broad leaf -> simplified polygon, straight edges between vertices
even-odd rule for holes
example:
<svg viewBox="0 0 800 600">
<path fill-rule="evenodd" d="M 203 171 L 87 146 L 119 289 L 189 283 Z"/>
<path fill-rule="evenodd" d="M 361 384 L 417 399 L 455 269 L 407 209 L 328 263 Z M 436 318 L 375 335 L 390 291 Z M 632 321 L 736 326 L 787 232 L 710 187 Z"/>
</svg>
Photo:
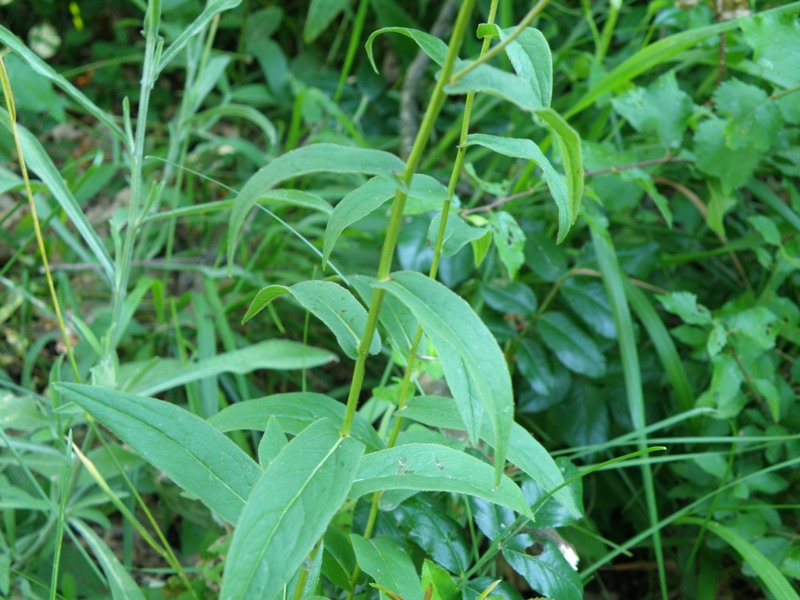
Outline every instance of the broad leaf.
<svg viewBox="0 0 800 600">
<path fill-rule="evenodd" d="M 485 228 L 477 228 L 470 225 L 460 216 L 449 212 L 442 241 L 442 254 L 445 256 L 454 256 L 466 245 L 485 236 L 487 231 Z M 433 248 L 438 242 L 438 238 L 441 222 L 441 211 L 431 221 L 428 236 L 429 242 Z"/>
<path fill-rule="evenodd" d="M 230 405 L 209 419 L 208 423 L 223 432 L 242 430 L 265 431 L 272 419 L 276 419 L 283 432 L 293 435 L 297 435 L 315 422 L 323 418 L 330 420 L 338 428 L 344 419 L 345 406 L 331 397 L 311 392 L 293 392 L 252 399 Z M 368 448 L 379 449 L 385 445 L 374 429 L 360 414 L 356 412 L 351 432 L 353 437 L 364 443 Z"/>
<path fill-rule="evenodd" d="M 56 384 L 55 389 L 61 393 L 65 400 L 74 402 L 110 429 L 149 462 L 165 473 L 182 488 L 197 497 L 212 510 L 231 523 L 236 523 L 253 486 L 261 474 L 261 468 L 233 442 L 204 420 L 181 408 L 167 402 L 87 385 L 71 384 Z"/>
<path fill-rule="evenodd" d="M 394 510 L 399 525 L 411 539 L 439 564 L 455 574 L 464 574 L 470 565 L 469 549 L 464 528 L 451 518 L 434 502 L 421 495 L 404 502 Z"/>
<path fill-rule="evenodd" d="M 377 491 L 404 489 L 424 491 L 442 491 L 472 495 L 512 509 L 522 514 L 529 514 L 527 503 L 520 489 L 507 476 L 502 475 L 498 485 L 493 482 L 493 468 L 486 463 L 465 453 L 439 444 L 413 443 L 371 453 L 364 456 L 353 484 L 351 495 L 356 497 Z"/>
<path fill-rule="evenodd" d="M 497 483 L 504 469 L 509 435 L 513 419 L 513 395 L 509 373 L 503 354 L 490 331 L 464 300 L 441 284 L 419 273 L 413 272 L 397 272 L 392 274 L 390 281 L 376 283 L 407 306 L 416 317 L 436 349 L 448 383 L 453 394 L 471 439 L 477 439 L 485 411 L 495 433 L 495 466 Z"/>
<path fill-rule="evenodd" d="M 591 329 L 598 334 L 609 339 L 615 339 L 617 335 L 610 306 L 608 297 L 601 283 L 594 281 L 587 281 L 573 277 L 566 280 L 559 289 L 561 295 L 579 318 Z"/>
<path fill-rule="evenodd" d="M 606 369 L 605 359 L 594 340 L 590 337 L 567 316 L 558 312 L 548 312 L 541 316 L 537 324 L 537 329 L 543 341 L 564 365 L 574 372 L 594 378 L 604 376 Z"/>
<path fill-rule="evenodd" d="M 537 299 L 531 288 L 523 283 L 506 281 L 508 282 L 494 282 L 490 284 L 481 284 L 479 288 L 480 293 L 487 305 L 499 312 L 524 316 L 533 313 L 537 307 Z"/>
<path fill-rule="evenodd" d="M 349 147 L 324 143 L 303 147 L 280 156 L 261 169 L 246 182 L 236 198 L 234 207 L 231 213 L 227 253 L 228 264 L 232 265 L 235 247 L 247 215 L 259 198 L 280 182 L 299 176 L 319 172 L 350 173 L 361 173 L 369 175 L 391 175 L 404 169 L 404 163 L 394 155 L 382 151 Z"/>
<path fill-rule="evenodd" d="M 513 569 L 521 574 L 532 588 L 548 597 L 560 600 L 581 600 L 583 596 L 583 586 L 579 576 L 567 561 L 552 541 L 548 539 L 536 540 L 529 534 L 524 534 L 514 537 L 503 545 L 503 555 Z M 538 554 L 532 555 L 528 553 L 534 544 L 542 544 L 543 550 Z"/>
<path fill-rule="evenodd" d="M 755 15 L 749 19 L 743 20 L 741 25 L 745 39 L 755 52 L 755 59 L 760 71 L 760 75 L 766 79 L 784 87 L 789 88 L 800 85 L 800 72 L 797 67 L 800 62 L 800 49 L 796 43 L 800 34 L 800 26 L 796 18 L 792 18 L 791 14 L 797 12 L 796 6 L 793 11 L 781 14 L 771 11 Z"/>
<path fill-rule="evenodd" d="M 275 298 L 284 294 L 290 294 L 305 308 L 322 321 L 334 334 L 340 346 L 348 357 L 355 359 L 367 320 L 367 313 L 365 309 L 348 290 L 338 284 L 327 281 L 304 281 L 289 287 L 275 285 L 265 287 L 256 295 L 243 319 L 244 323 L 260 312 Z M 375 334 L 369 350 L 371 354 L 377 354 L 381 348 L 380 336 Z"/>
<path fill-rule="evenodd" d="M 412 561 L 395 539 L 387 536 L 380 536 L 374 539 L 368 539 L 356 534 L 350 534 L 357 561 L 362 570 L 373 578 L 378 585 L 406 600 L 423 600 L 423 594 L 419 577 Z"/>
<path fill-rule="evenodd" d="M 508 460 L 517 466 L 549 492 L 564 484 L 564 477 L 561 470 L 544 448 L 531 434 L 518 424 L 513 423 L 509 440 Z M 429 396 L 415 398 L 398 414 L 433 427 L 463 431 L 465 427 L 452 398 Z M 581 517 L 583 511 L 577 506 L 571 494 L 565 488 L 554 493 L 557 500 L 577 518 Z M 480 432 L 481 438 L 491 443 L 493 442 L 493 430 L 485 421 Z"/>
<path fill-rule="evenodd" d="M 308 428 L 290 442 L 270 464 L 254 487 L 240 518 L 232 539 L 223 580 L 221 599 L 234 600 L 245 598 L 272 598 L 282 589 L 318 541 L 346 498 L 364 449 L 362 444 L 350 437 L 342 438 L 332 422 L 323 419 Z"/>
</svg>

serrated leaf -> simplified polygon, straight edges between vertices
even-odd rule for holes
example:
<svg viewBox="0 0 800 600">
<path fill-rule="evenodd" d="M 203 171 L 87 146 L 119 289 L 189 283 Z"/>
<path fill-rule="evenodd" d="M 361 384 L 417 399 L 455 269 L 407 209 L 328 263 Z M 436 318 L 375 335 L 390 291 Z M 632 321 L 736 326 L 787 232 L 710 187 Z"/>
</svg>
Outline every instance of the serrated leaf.
<svg viewBox="0 0 800 600">
<path fill-rule="evenodd" d="M 527 431 L 517 423 L 513 423 L 509 440 L 508 460 L 550 492 L 564 483 L 563 473 L 540 443 Z M 465 430 L 464 422 L 460 417 L 452 398 L 428 396 L 414 398 L 399 414 L 433 427 L 460 430 Z M 568 490 L 562 489 L 554 493 L 556 499 L 574 515 L 579 518 L 582 514 Z M 493 443 L 493 431 L 488 422 L 484 422 L 480 434 L 482 439 Z"/>
<path fill-rule="evenodd" d="M 303 38 L 306 43 L 313 42 L 341 12 L 348 8 L 352 0 L 311 0 L 304 26 L 303 33 Z"/>
<path fill-rule="evenodd" d="M 317 172 L 358 173 L 390 176 L 394 173 L 402 171 L 405 163 L 393 155 L 382 151 L 349 147 L 323 143 L 303 147 L 285 154 L 273 160 L 250 178 L 244 185 L 236 198 L 229 222 L 230 228 L 228 240 L 227 255 L 229 266 L 233 264 L 233 257 L 238 238 L 250 209 L 255 205 L 260 197 L 280 182 L 299 176 Z"/>
<path fill-rule="evenodd" d="M 424 600 L 419 577 L 412 561 L 395 539 L 388 536 L 382 536 L 372 539 L 368 539 L 356 534 L 350 534 L 357 561 L 362 570 L 370 576 L 380 586 L 406 600 Z"/>
<path fill-rule="evenodd" d="M 713 100 L 718 110 L 730 118 L 725 131 L 726 145 L 733 150 L 752 148 L 762 153 L 771 147 L 783 123 L 777 105 L 768 98 L 766 91 L 733 78 L 720 84 L 714 93 Z"/>
<path fill-rule="evenodd" d="M 656 298 L 668 312 L 672 313 L 678 316 L 686 323 L 697 325 L 707 325 L 711 323 L 712 319 L 710 311 L 704 306 L 697 303 L 697 295 L 688 292 L 681 291 L 663 295 L 656 296 Z"/>
<path fill-rule="evenodd" d="M 549 160 L 532 140 L 512 138 L 483 134 L 470 134 L 467 139 L 467 145 L 479 145 L 506 156 L 532 161 L 541 168 L 549 189 L 558 209 L 559 219 L 559 230 L 558 237 L 559 241 L 563 239 L 577 216 L 572 213 L 573 206 L 568 197 L 566 178 L 554 168 Z"/>
<path fill-rule="evenodd" d="M 528 534 L 523 534 L 515 537 L 504 544 L 502 554 L 512 568 L 523 576 L 530 586 L 537 591 L 549 597 L 561 600 L 581 600 L 583 596 L 583 585 L 580 578 L 567 561 L 552 541 L 548 539 L 536 540 Z M 535 544 L 541 544 L 543 548 L 542 552 L 536 555 L 530 555 L 525 551 Z"/>
<path fill-rule="evenodd" d="M 605 359 L 594 340 L 590 337 L 567 316 L 558 312 L 548 312 L 541 316 L 537 324 L 537 329 L 543 341 L 548 348 L 555 353 L 560 362 L 569 369 L 577 373 L 593 378 L 602 377 L 606 371 Z"/>
<path fill-rule="evenodd" d="M 338 427 L 343 421 L 345 408 L 343 404 L 328 396 L 311 392 L 292 392 L 243 401 L 230 405 L 208 419 L 208 423 L 223 432 L 242 430 L 253 430 L 262 431 L 266 429 L 270 421 L 274 417 L 284 432 L 295 436 L 321 418 L 328 419 Z M 384 444 L 374 429 L 360 414 L 355 413 L 351 434 L 357 439 L 369 447 L 375 449 L 383 448 Z"/>
<path fill-rule="evenodd" d="M 492 238 L 501 261 L 508 272 L 509 278 L 513 280 L 524 262 L 525 235 L 518 223 L 511 214 L 505 211 L 491 212 L 490 223 L 493 234 Z"/>
<path fill-rule="evenodd" d="M 110 429 L 150 463 L 165 473 L 176 483 L 230 523 L 236 523 L 253 486 L 261 475 L 261 468 L 233 442 L 204 420 L 181 408 L 167 402 L 87 385 L 55 384 L 65 400 L 74 402 Z"/>
<path fill-rule="evenodd" d="M 761 76 L 786 88 L 790 88 L 800 84 L 800 51 L 797 41 L 800 36 L 800 23 L 787 12 L 786 14 L 764 13 L 755 15 L 751 18 L 742 21 L 741 26 L 746 41 L 754 49 L 756 62 L 760 70 Z"/>
<path fill-rule="evenodd" d="M 680 147 L 683 135 L 694 107 L 691 97 L 679 88 L 675 75 L 675 71 L 671 69 L 646 88 L 635 88 L 611 100 L 614 109 L 620 114 L 639 132 L 656 134 L 660 142 L 667 148 L 675 149 Z"/>
<path fill-rule="evenodd" d="M 617 335 L 607 294 L 602 284 L 595 281 L 588 281 L 573 277 L 566 280 L 560 288 L 560 294 L 578 317 L 594 332 L 608 339 L 616 339 Z"/>
<path fill-rule="evenodd" d="M 268 286 L 260 291 L 251 304 L 243 320 L 244 323 L 266 307 L 273 299 L 287 293 L 293 296 L 298 303 L 317 317 L 333 332 L 340 346 L 347 356 L 353 359 L 357 358 L 358 348 L 367 320 L 367 313 L 365 309 L 348 290 L 338 284 L 327 281 L 304 281 L 290 287 L 280 286 Z M 373 337 L 369 352 L 376 355 L 381 349 L 380 336 L 376 333 Z"/>
<path fill-rule="evenodd" d="M 376 284 L 401 301 L 415 316 L 436 349 L 447 380 L 471 439 L 476 440 L 485 413 L 492 425 L 495 435 L 495 464 L 497 481 L 504 470 L 508 440 L 513 419 L 513 395 L 510 376 L 502 353 L 493 335 L 465 301 L 440 283 L 416 272 L 397 272 L 392 274 L 390 281 Z"/>
<path fill-rule="evenodd" d="M 177 360 L 157 357 L 153 360 L 142 363 L 130 363 L 122 366 L 120 380 L 125 382 L 125 391 L 147 396 L 156 394 L 191 382 L 225 373 L 245 374 L 258 369 L 280 370 L 308 369 L 337 360 L 337 356 L 329 351 L 307 346 L 288 340 L 268 340 L 245 348 L 218 354 L 212 357 L 184 364 Z"/>
<path fill-rule="evenodd" d="M 427 491 L 445 491 L 476 496 L 512 509 L 522 514 L 528 514 L 528 506 L 520 489 L 506 475 L 502 475 L 499 484 L 494 484 L 492 466 L 463 452 L 439 444 L 427 443 L 412 443 L 374 452 L 364 456 L 353 484 L 352 496 L 356 497 L 377 491 L 400 489 Z"/>
<path fill-rule="evenodd" d="M 233 536 L 227 558 L 221 593 L 223 600 L 237 600 L 241 598 L 272 598 L 282 589 L 318 541 L 347 497 L 364 448 L 362 444 L 350 437 L 344 438 L 330 421 L 323 419 L 309 427 L 292 440 L 270 464 L 252 490 Z"/>
<path fill-rule="evenodd" d="M 698 127 L 694 138 L 697 167 L 703 172 L 718 178 L 727 191 L 732 191 L 742 186 L 753 173 L 761 158 L 762 153 L 749 148 L 730 148 L 726 143 L 726 133 L 729 121 L 722 119 L 703 121 Z"/>
</svg>

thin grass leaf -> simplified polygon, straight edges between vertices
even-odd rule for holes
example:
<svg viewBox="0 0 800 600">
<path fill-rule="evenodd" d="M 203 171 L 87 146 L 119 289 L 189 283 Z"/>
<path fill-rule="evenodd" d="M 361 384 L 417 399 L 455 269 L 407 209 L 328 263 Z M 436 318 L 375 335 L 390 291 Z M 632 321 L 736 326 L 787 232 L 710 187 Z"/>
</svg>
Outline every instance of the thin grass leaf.
<svg viewBox="0 0 800 600">
<path fill-rule="evenodd" d="M 118 139 L 123 145 L 127 145 L 128 139 L 121 128 L 115 124 L 112 116 L 100 108 L 65 78 L 59 74 L 23 43 L 8 29 L 0 25 L 0 41 L 15 53 L 37 73 L 51 82 L 63 91 L 74 101 L 91 115 L 106 126 Z"/>
<path fill-rule="evenodd" d="M 484 414 L 488 417 L 495 434 L 495 454 L 496 484 L 504 470 L 510 432 L 513 421 L 513 395 L 510 377 L 504 356 L 491 332 L 463 299 L 440 283 L 416 272 L 403 271 L 392 273 L 390 281 L 376 284 L 398 299 L 414 314 L 423 330 L 436 348 L 445 375 L 471 439 L 477 441 Z"/>
<path fill-rule="evenodd" d="M 800 596 L 793 586 L 773 563 L 753 545 L 735 531 L 716 522 L 693 517 L 683 517 L 680 522 L 707 528 L 731 546 L 753 569 L 774 598 L 782 600 L 799 600 Z"/>
<path fill-rule="evenodd" d="M 69 523 L 85 541 L 100 564 L 106 579 L 113 600 L 144 600 L 144 595 L 124 566 L 117 558 L 105 542 L 99 537 L 95 531 L 80 519 L 71 519 Z"/>
<path fill-rule="evenodd" d="M 289 443 L 270 464 L 254 487 L 234 533 L 226 563 L 221 594 L 223 600 L 237 600 L 243 598 L 272 598 L 282 589 L 315 545 L 347 497 L 364 449 L 362 444 L 350 437 L 342 438 L 338 430 L 330 421 L 323 419 L 308 428 Z"/>
<path fill-rule="evenodd" d="M 112 261 L 102 241 L 84 214 L 81 207 L 66 184 L 63 178 L 39 141 L 29 130 L 17 124 L 17 128 L 22 149 L 27 165 L 47 187 L 66 215 L 92 252 L 96 260 L 101 266 L 104 274 L 109 281 L 113 281 L 115 269 Z M 5 127 L 10 130 L 11 126 L 8 112 L 0 108 L 0 120 Z"/>
<path fill-rule="evenodd" d="M 55 389 L 60 392 L 65 400 L 74 402 L 104 424 L 135 450 L 146 460 L 169 476 L 172 480 L 226 520 L 235 524 L 251 490 L 261 474 L 261 468 L 233 442 L 204 420 L 170 403 L 111 390 L 81 384 L 56 384 Z"/>
</svg>

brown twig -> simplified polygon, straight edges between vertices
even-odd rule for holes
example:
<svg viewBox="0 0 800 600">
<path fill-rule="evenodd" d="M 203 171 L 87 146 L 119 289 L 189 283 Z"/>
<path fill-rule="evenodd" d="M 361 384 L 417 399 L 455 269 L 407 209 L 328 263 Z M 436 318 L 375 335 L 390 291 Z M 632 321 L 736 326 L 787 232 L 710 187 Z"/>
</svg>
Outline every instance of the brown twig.
<svg viewBox="0 0 800 600">
<path fill-rule="evenodd" d="M 587 171 L 584 173 L 584 177 L 590 177 L 604 174 L 617 173 L 627 170 L 659 164 L 668 163 L 686 163 L 693 162 L 689 159 L 680 158 L 670 156 L 666 156 L 659 159 L 652 159 L 605 169 L 593 171 Z"/>
</svg>

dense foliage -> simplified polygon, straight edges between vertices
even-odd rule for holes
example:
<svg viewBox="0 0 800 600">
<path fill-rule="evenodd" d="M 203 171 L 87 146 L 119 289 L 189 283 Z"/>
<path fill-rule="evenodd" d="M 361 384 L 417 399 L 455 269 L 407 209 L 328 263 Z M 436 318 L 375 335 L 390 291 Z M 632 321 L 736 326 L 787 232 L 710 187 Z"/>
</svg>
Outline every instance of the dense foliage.
<svg viewBox="0 0 800 600">
<path fill-rule="evenodd" d="M 0 596 L 15 598 L 402 598 L 406 600 L 502 598 L 796 598 L 800 571 L 800 410 L 796 398 L 800 375 L 800 273 L 800 2 L 694 1 L 479 1 L 315 0 L 305 3 L 178 0 L 57 2 L 12 0 L 1 7 L 0 222 Z"/>
</svg>

